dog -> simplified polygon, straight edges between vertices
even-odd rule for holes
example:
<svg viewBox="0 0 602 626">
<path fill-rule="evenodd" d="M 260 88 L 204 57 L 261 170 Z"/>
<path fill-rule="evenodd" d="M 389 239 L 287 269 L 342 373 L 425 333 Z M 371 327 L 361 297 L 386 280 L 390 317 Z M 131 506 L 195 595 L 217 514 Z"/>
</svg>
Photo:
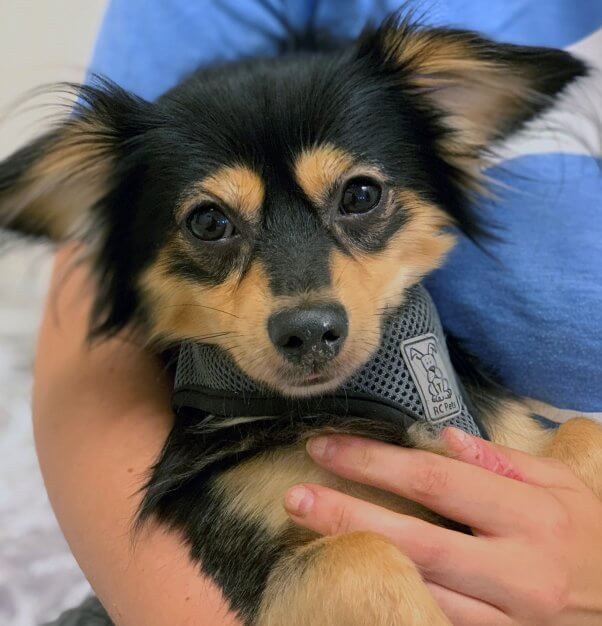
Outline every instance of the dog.
<svg viewBox="0 0 602 626">
<path fill-rule="evenodd" d="M 271 59 L 252 59 L 197 71 L 154 102 L 145 101 L 106 81 L 77 87 L 78 104 L 66 120 L 0 164 L 0 224 L 12 231 L 57 242 L 79 241 L 90 262 L 97 292 L 89 333 L 95 341 L 132 329 L 160 351 L 187 339 L 221 346 L 250 378 L 290 398 L 312 397 L 335 389 L 372 356 L 387 312 L 401 305 L 408 290 L 443 262 L 459 231 L 476 240 L 489 235 L 473 199 L 486 188 L 480 165 L 490 147 L 544 111 L 588 67 L 565 51 L 494 43 L 472 32 L 423 26 L 396 14 L 355 41 L 319 44 Z M 291 525 L 281 505 L 285 491 L 298 482 L 318 482 L 396 510 L 443 524 L 449 523 L 413 503 L 338 479 L 316 467 L 305 454 L 304 440 L 323 430 L 367 436 L 406 446 L 437 447 L 420 433 L 362 418 L 243 422 L 206 429 L 199 415 L 180 415 L 149 478 L 138 524 L 154 518 L 183 535 L 199 568 L 220 586 L 231 607 L 245 624 L 266 626 L 415 624 L 434 626 L 448 623 L 412 563 L 382 537 L 368 533 L 323 539 Z M 492 441 L 536 454 L 556 456 L 569 465 L 600 496 L 602 491 L 602 428 L 584 419 L 571 420 L 553 434 L 538 425 L 523 402 L 500 387 L 458 348 L 452 357 L 464 387 Z M 433 352 L 419 356 L 437 395 L 446 392 Z M 362 580 L 359 595 L 352 580 Z"/>
</svg>

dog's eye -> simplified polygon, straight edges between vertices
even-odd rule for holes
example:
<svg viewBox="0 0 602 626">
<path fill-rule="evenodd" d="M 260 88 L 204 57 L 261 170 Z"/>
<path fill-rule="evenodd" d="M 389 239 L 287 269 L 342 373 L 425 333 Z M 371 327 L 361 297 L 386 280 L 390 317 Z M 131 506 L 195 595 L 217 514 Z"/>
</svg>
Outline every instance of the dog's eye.
<svg viewBox="0 0 602 626">
<path fill-rule="evenodd" d="M 382 189 L 374 180 L 364 177 L 350 179 L 345 188 L 341 200 L 341 211 L 345 214 L 360 214 L 365 213 L 373 209 L 379 204 L 382 194 Z"/>
<path fill-rule="evenodd" d="M 211 204 L 207 204 L 199 207 L 192 211 L 188 217 L 186 223 L 189 230 L 196 238 L 205 241 L 216 241 L 226 239 L 233 237 L 236 232 L 232 223 L 224 214 L 217 205 Z"/>
</svg>

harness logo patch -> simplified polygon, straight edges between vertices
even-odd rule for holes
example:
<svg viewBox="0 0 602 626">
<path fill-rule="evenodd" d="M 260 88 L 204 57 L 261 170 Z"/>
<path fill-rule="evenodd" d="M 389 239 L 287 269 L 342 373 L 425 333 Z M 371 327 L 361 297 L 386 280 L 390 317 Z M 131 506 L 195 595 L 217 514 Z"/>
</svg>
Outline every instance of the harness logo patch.
<svg viewBox="0 0 602 626">
<path fill-rule="evenodd" d="M 441 355 L 437 337 L 432 334 L 426 334 L 402 342 L 401 351 L 403 358 L 421 397 L 427 421 L 437 422 L 453 418 L 461 412 L 462 408 L 460 397 L 454 387 L 454 380 L 449 374 L 444 360 Z"/>
</svg>

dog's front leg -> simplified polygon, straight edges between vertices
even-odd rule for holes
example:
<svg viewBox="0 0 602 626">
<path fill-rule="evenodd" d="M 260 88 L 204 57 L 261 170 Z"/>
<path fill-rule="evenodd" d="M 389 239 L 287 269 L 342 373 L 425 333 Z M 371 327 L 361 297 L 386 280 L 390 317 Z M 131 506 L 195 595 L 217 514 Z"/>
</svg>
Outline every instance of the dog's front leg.
<svg viewBox="0 0 602 626">
<path fill-rule="evenodd" d="M 593 421 L 585 418 L 573 418 L 559 427 L 557 432 L 544 452 L 544 456 L 548 456 L 564 462 L 587 486 L 591 488 L 598 497 L 602 500 L 602 424 Z"/>
<path fill-rule="evenodd" d="M 281 559 L 270 575 L 256 624 L 261 626 L 449 626 L 449 622 L 431 595 L 415 565 L 394 546 L 382 537 L 373 533 L 353 533 L 345 535 L 316 539 L 296 549 Z"/>
</svg>

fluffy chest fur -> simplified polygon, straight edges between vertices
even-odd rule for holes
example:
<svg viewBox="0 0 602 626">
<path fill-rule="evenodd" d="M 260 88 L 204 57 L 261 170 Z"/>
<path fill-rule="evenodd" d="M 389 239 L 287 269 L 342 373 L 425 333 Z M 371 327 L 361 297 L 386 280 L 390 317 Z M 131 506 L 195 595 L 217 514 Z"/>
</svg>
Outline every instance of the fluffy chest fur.
<svg viewBox="0 0 602 626">
<path fill-rule="evenodd" d="M 409 289 L 442 263 L 459 230 L 475 240 L 487 234 L 473 199 L 485 188 L 480 161 L 490 146 L 545 109 L 587 67 L 564 51 L 497 44 L 468 31 L 424 28 L 396 15 L 355 42 L 200 70 L 155 102 L 144 101 L 108 82 L 74 88 L 79 102 L 68 119 L 0 164 L 0 224 L 24 235 L 79 242 L 91 265 L 97 295 L 90 336 L 98 341 L 115 333 L 133 331 L 156 350 L 185 341 L 210 342 L 224 349 L 248 377 L 291 398 L 311 397 L 336 389 L 375 354 L 387 313 L 402 303 Z M 409 514 L 432 518 L 432 514 L 408 502 L 334 478 L 309 463 L 302 444 L 311 433 L 336 431 L 368 436 L 401 445 L 437 446 L 429 437 L 365 418 L 244 420 L 228 428 L 208 422 L 205 414 L 180 415 L 149 480 L 139 523 L 153 516 L 182 533 L 202 571 L 220 584 L 232 606 L 246 623 L 264 626 L 446 624 L 414 566 L 394 547 L 375 535 L 320 540 L 290 525 L 280 504 L 285 490 L 294 483 L 313 480 Z M 455 365 L 479 415 L 494 441 L 540 452 L 551 439 L 529 420 L 525 409 L 457 350 Z M 430 353 L 420 353 L 434 396 L 447 391 Z"/>
</svg>

